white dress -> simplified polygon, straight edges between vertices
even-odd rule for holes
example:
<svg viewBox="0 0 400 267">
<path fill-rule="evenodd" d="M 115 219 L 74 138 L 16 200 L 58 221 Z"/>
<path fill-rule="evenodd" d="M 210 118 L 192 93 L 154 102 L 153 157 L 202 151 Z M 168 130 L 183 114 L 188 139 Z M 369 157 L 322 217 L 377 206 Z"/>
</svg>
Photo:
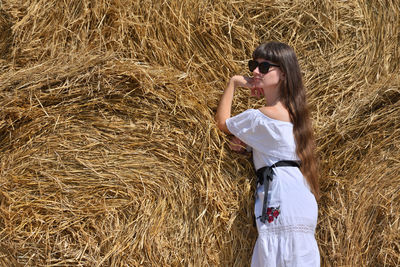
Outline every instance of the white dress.
<svg viewBox="0 0 400 267">
<path fill-rule="evenodd" d="M 254 211 L 257 223 L 258 237 L 253 251 L 251 267 L 298 266 L 320 266 L 320 257 L 317 243 L 314 236 L 318 213 L 317 202 L 301 172 L 298 167 L 278 167 L 273 169 L 275 174 L 269 185 L 267 219 L 264 225 L 260 220 L 262 210 L 264 194 L 264 187 L 258 184 Z M 230 132 L 252 148 L 255 169 L 271 165 L 281 160 L 299 160 L 295 150 L 296 146 L 293 134 L 293 127 L 292 123 L 277 120 L 270 118 L 257 109 L 250 109 L 227 120 L 226 124 Z"/>
</svg>

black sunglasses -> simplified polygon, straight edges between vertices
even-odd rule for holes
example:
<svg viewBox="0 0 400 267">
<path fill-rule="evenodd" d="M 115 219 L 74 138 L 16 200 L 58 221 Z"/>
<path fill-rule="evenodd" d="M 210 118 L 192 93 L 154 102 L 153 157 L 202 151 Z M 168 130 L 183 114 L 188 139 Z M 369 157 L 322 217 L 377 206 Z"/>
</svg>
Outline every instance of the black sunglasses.
<svg viewBox="0 0 400 267">
<path fill-rule="evenodd" d="M 249 60 L 248 65 L 250 72 L 252 72 L 258 67 L 259 67 L 259 71 L 264 74 L 268 73 L 269 69 L 271 66 L 280 67 L 279 65 L 273 64 L 270 63 L 265 61 L 260 63 L 259 63 L 255 60 Z"/>
</svg>

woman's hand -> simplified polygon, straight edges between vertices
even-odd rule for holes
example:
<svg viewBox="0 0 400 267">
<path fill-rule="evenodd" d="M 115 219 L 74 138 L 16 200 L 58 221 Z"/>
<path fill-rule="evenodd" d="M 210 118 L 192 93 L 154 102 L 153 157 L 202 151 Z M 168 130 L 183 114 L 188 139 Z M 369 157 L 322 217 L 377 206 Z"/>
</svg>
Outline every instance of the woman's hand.
<svg viewBox="0 0 400 267">
<path fill-rule="evenodd" d="M 236 75 L 231 78 L 231 81 L 236 89 L 236 87 L 240 87 L 249 88 L 251 91 L 251 96 L 255 96 L 258 98 L 263 95 L 263 91 L 262 88 L 259 88 L 255 86 L 255 83 L 253 78 L 240 75 Z"/>
<path fill-rule="evenodd" d="M 240 139 L 235 136 L 233 136 L 230 141 L 231 141 L 230 145 L 230 149 L 236 152 L 243 153 L 246 151 L 246 144 L 240 140 Z"/>
<path fill-rule="evenodd" d="M 249 88 L 253 87 L 253 78 L 244 76 L 242 75 L 236 75 L 231 78 L 231 82 L 233 82 L 235 88 L 238 87 L 242 87 Z"/>
<path fill-rule="evenodd" d="M 226 120 L 231 117 L 231 110 L 234 92 L 237 87 L 243 87 L 251 89 L 251 95 L 258 97 L 262 95 L 262 90 L 256 87 L 254 82 L 254 78 L 242 76 L 243 75 L 234 75 L 230 80 L 219 102 L 217 109 L 216 115 L 215 117 L 218 128 L 222 131 L 228 134 L 231 134 L 226 124 Z"/>
</svg>

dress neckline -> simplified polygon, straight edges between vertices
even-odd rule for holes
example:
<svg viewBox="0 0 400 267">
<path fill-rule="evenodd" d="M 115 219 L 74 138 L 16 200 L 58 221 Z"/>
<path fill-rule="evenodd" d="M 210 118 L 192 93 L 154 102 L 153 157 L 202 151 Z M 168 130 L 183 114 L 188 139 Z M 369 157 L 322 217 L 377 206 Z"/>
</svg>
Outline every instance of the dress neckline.
<svg viewBox="0 0 400 267">
<path fill-rule="evenodd" d="M 293 126 L 293 123 L 291 122 L 280 120 L 272 118 L 263 113 L 261 110 L 258 109 L 254 109 L 257 111 L 262 115 L 268 119 L 272 121 L 275 121 L 281 123 L 289 124 L 289 125 Z"/>
</svg>

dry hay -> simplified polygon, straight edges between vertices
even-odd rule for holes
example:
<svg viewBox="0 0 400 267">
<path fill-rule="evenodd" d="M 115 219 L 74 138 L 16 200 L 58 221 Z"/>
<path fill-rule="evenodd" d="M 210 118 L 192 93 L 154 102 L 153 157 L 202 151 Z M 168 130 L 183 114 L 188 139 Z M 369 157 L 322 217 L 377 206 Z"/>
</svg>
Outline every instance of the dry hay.
<svg viewBox="0 0 400 267">
<path fill-rule="evenodd" d="M 230 153 L 225 136 L 215 128 L 213 119 L 218 99 L 228 78 L 234 73 L 243 72 L 252 50 L 260 41 L 274 39 L 289 43 L 295 48 L 302 66 L 313 116 L 321 162 L 321 184 L 322 194 L 317 235 L 323 266 L 395 266 L 400 264 L 400 193 L 400 80 L 399 76 L 400 42 L 400 5 L 398 1 L 273 1 L 217 2 L 199 1 L 79 1 L 10 0 L 1 2 L 0 23 L 1 44 L 0 105 L 1 182 L 0 201 L 0 263 L 4 266 L 209 266 L 248 266 L 256 233 L 252 225 L 252 194 L 254 183 L 249 156 Z M 261 102 L 249 98 L 246 91 L 240 90 L 234 104 L 234 114 Z"/>
</svg>

